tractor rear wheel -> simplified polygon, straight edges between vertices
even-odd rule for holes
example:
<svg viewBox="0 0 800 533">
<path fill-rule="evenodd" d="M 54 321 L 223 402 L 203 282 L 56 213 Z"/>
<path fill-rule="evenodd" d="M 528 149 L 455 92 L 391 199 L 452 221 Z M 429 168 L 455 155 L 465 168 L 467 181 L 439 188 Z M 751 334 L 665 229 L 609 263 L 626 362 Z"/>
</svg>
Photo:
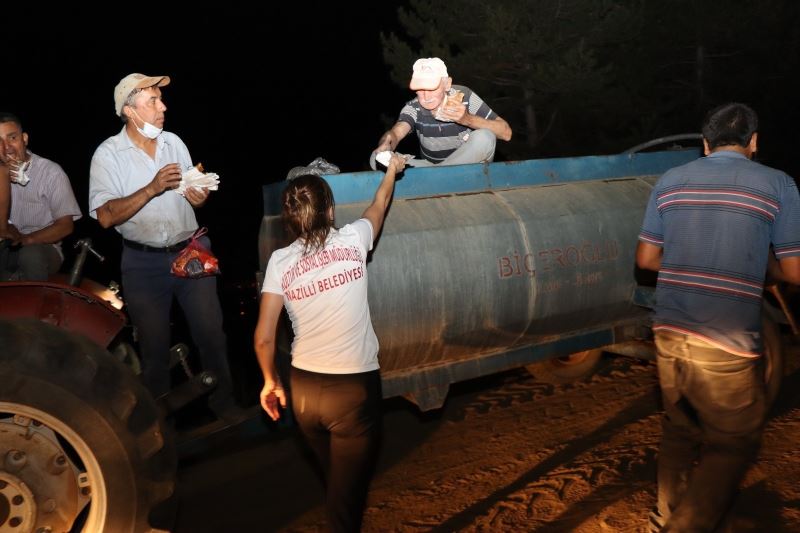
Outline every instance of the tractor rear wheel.
<svg viewBox="0 0 800 533">
<path fill-rule="evenodd" d="M 129 533 L 152 532 L 169 527 L 169 499 L 174 489 L 176 455 L 171 433 L 165 430 L 160 412 L 151 396 L 127 368 L 105 350 L 81 336 L 33 319 L 0 321 L 0 424 L 0 525 L 0 531 L 75 531 L 92 532 L 109 531 Z"/>
</svg>

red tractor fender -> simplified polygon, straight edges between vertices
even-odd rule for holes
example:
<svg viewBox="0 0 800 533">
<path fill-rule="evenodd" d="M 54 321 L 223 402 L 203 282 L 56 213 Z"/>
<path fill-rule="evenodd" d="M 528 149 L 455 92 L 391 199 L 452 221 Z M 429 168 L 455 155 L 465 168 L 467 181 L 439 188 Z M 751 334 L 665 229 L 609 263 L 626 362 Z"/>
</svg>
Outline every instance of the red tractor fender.
<svg viewBox="0 0 800 533">
<path fill-rule="evenodd" d="M 81 334 L 100 346 L 106 348 L 122 329 L 127 321 L 126 315 L 121 311 L 122 302 L 110 289 L 90 280 L 82 280 L 80 287 L 54 281 L 43 282 L 39 281 L 0 282 L 0 318 L 34 318 L 70 331 Z"/>
</svg>

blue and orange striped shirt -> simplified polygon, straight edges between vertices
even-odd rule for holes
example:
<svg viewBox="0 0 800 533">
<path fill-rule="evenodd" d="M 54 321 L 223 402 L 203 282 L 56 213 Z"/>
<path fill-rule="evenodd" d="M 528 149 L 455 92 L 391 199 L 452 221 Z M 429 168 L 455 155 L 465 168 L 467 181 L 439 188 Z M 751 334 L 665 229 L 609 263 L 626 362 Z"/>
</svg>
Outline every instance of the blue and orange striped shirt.
<svg viewBox="0 0 800 533">
<path fill-rule="evenodd" d="M 792 256 L 800 256 L 800 197 L 794 181 L 785 173 L 752 161 L 739 152 L 723 150 L 666 172 L 658 181 L 650 197 L 639 240 L 664 248 L 657 284 L 654 330 L 669 330 L 698 337 L 731 353 L 747 357 L 757 357 L 761 350 L 761 301 L 770 243 L 779 259 Z"/>
</svg>

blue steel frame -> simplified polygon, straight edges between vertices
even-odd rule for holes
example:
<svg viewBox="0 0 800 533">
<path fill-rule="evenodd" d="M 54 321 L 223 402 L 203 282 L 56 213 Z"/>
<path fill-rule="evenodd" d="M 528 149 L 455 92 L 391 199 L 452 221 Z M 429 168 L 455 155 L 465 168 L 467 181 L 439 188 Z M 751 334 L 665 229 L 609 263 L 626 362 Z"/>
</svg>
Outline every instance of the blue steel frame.
<svg viewBox="0 0 800 533">
<path fill-rule="evenodd" d="M 690 162 L 699 156 L 699 148 L 681 150 L 628 154 L 559 158 L 439 167 L 407 168 L 395 189 L 394 198 L 415 198 L 517 188 L 538 185 L 602 179 L 614 179 L 658 175 L 671 168 Z M 383 172 L 369 171 L 328 175 L 324 176 L 332 188 L 337 205 L 371 201 L 383 175 Z M 280 195 L 285 185 L 283 181 L 263 186 L 264 215 L 274 216 L 280 214 Z"/>
</svg>

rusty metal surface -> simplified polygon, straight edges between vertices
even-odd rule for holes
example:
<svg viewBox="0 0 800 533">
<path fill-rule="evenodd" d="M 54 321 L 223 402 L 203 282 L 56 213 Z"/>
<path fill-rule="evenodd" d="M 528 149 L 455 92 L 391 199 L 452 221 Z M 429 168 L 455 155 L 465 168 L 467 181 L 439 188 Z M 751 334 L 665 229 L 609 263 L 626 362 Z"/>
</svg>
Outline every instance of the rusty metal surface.
<svg viewBox="0 0 800 533">
<path fill-rule="evenodd" d="M 42 282 L 15 282 L 11 283 L 0 283 L 0 318 L 35 318 L 85 336 L 100 346 L 107 347 L 125 324 L 126 316 L 106 302 L 99 299 L 91 292 L 78 287 Z"/>
<path fill-rule="evenodd" d="M 385 372 L 471 358 L 481 354 L 540 344 L 545 338 L 622 320 L 637 315 L 630 298 L 636 286 L 633 269 L 636 239 L 651 186 L 646 180 L 633 179 L 564 184 L 466 195 L 395 201 L 369 266 L 369 296 L 372 319 L 381 344 L 381 366 Z M 367 205 L 353 204 L 337 207 L 337 222 L 346 223 L 358 217 Z"/>
</svg>

